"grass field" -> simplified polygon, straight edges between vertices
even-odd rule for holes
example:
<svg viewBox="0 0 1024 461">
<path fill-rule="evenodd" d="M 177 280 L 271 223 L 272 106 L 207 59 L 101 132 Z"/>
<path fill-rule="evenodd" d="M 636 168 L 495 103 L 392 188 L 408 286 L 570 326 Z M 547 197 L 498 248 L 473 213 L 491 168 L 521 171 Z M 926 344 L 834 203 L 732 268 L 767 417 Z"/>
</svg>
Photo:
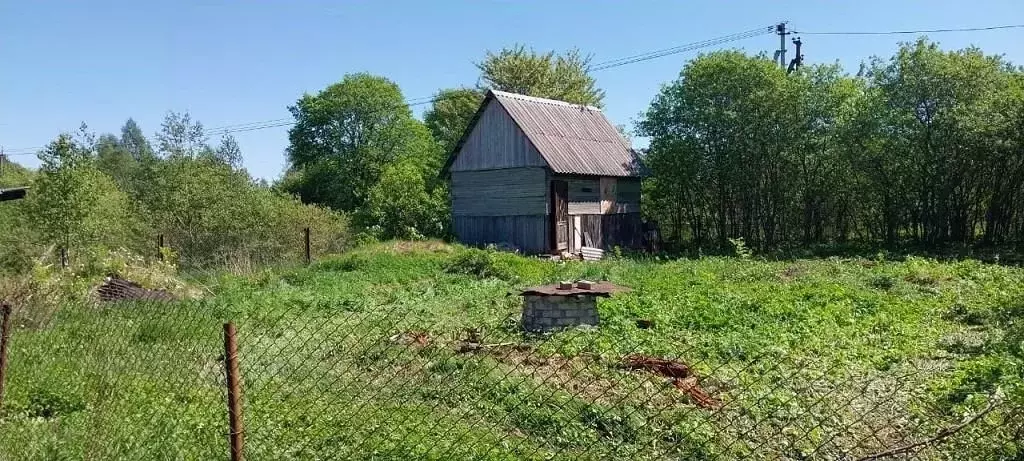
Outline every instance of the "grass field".
<svg viewBox="0 0 1024 461">
<path fill-rule="evenodd" d="M 0 459 L 223 459 L 227 450 L 220 325 L 227 319 L 237 323 L 244 378 L 246 437 L 248 459 L 698 459 L 731 458 L 851 459 L 924 439 L 983 410 L 993 398 L 1000 404 L 960 432 L 917 453 L 925 459 L 1011 459 L 1024 457 L 1021 435 L 1024 270 L 972 261 L 821 259 L 778 261 L 721 257 L 676 260 L 616 259 L 594 263 L 560 263 L 433 243 L 399 242 L 362 247 L 304 268 L 268 269 L 251 275 L 189 275 L 188 282 L 206 294 L 193 302 L 98 305 L 68 300 L 49 323 L 17 329 L 12 336 L 7 401 L 0 415 Z M 518 331 L 519 290 L 532 284 L 579 278 L 614 281 L 634 290 L 599 302 L 601 328 L 525 336 Z M 638 353 L 683 361 L 697 371 L 700 386 L 719 403 L 704 409 L 662 377 L 621 367 L 622 357 Z M 472 334 L 494 347 L 466 352 L 459 347 Z M 639 328 L 636 319 L 652 320 L 653 328 Z"/>
</svg>

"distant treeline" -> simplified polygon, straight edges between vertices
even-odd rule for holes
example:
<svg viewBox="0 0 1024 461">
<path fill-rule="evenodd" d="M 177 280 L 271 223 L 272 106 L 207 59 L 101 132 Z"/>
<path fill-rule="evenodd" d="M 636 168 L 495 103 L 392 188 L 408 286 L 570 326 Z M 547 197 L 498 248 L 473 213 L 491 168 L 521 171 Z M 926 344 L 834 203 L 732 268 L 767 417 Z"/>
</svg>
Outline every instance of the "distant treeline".
<svg viewBox="0 0 1024 461">
<path fill-rule="evenodd" d="M 681 247 L 720 247 L 737 238 L 758 249 L 851 242 L 872 245 L 1018 244 L 1024 241 L 1024 70 L 974 48 L 948 52 L 923 39 L 904 45 L 890 59 L 870 58 L 856 75 L 845 74 L 838 65 L 810 65 L 788 74 L 767 57 L 726 50 L 705 54 L 687 63 L 677 80 L 666 85 L 636 123 L 636 134 L 651 140 L 643 155 L 650 174 L 644 182 L 643 212 L 658 224 L 668 243 Z M 35 172 L 9 163 L 0 177 L 0 186 L 31 185 L 28 200 L 0 203 L 0 269 L 23 270 L 60 248 L 99 255 L 118 247 L 152 256 L 159 234 L 187 266 L 297 259 L 303 227 L 314 227 L 314 246 L 325 251 L 342 247 L 355 234 L 374 239 L 442 237 L 449 233 L 448 191 L 437 170 L 463 133 L 488 88 L 602 107 L 604 94 L 589 71 L 590 59 L 577 51 L 538 53 L 521 45 L 486 54 L 478 64 L 479 86 L 440 89 L 421 120 L 415 118 L 398 85 L 384 77 L 356 72 L 314 94 L 303 94 L 289 109 L 295 121 L 288 134 L 287 171 L 274 186 L 252 179 L 241 166 L 242 151 L 230 135 L 211 145 L 202 125 L 185 114 L 169 113 L 152 143 L 131 119 L 118 135 L 62 134 L 38 154 L 43 165 Z"/>
<path fill-rule="evenodd" d="M 652 173 L 646 185 L 645 212 L 660 222 L 663 232 L 674 242 L 698 246 L 725 244 L 729 238 L 743 238 L 749 246 L 770 248 L 785 244 L 840 243 L 853 240 L 893 245 L 1000 244 L 1024 241 L 1024 72 L 998 56 L 986 55 L 976 48 L 947 52 L 923 39 L 903 46 L 889 59 L 872 58 L 853 76 L 842 73 L 838 65 L 807 66 L 789 75 L 766 57 L 727 51 L 706 54 L 686 64 L 679 79 L 664 87 L 637 125 L 638 134 L 651 138 L 645 160 Z"/>
</svg>

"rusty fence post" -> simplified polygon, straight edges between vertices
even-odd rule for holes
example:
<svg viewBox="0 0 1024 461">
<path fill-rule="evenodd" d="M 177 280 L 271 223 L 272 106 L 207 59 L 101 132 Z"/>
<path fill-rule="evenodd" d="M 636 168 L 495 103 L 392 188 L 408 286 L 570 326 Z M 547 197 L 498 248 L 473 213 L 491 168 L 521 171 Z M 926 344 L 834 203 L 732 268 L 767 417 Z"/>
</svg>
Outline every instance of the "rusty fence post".
<svg viewBox="0 0 1024 461">
<path fill-rule="evenodd" d="M 6 373 L 8 361 L 7 360 L 8 348 L 11 326 L 12 309 L 10 305 L 4 302 L 0 302 L 0 332 L 0 411 L 3 407 L 5 387 Z"/>
<path fill-rule="evenodd" d="M 229 435 L 230 447 L 230 460 L 235 461 L 244 461 L 244 427 L 242 415 L 240 376 L 235 326 L 232 322 L 224 323 L 224 361 L 228 387 L 227 398 L 230 431 Z"/>
<path fill-rule="evenodd" d="M 311 263 L 311 249 L 310 236 L 311 232 L 310 227 L 304 227 L 304 236 L 305 262 L 307 265 Z"/>
</svg>

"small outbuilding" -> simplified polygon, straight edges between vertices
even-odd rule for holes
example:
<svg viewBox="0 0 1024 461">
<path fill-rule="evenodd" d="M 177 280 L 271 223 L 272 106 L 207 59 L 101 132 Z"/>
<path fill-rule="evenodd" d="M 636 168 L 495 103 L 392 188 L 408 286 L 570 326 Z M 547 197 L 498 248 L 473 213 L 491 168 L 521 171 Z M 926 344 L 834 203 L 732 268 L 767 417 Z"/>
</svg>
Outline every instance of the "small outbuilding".
<svg viewBox="0 0 1024 461">
<path fill-rule="evenodd" d="M 488 92 L 461 139 L 451 153 L 442 171 L 451 181 L 450 193 L 453 231 L 460 242 L 473 245 L 498 244 L 509 245 L 527 253 L 579 253 L 582 247 L 610 248 L 614 246 L 633 248 L 644 244 L 640 210 L 642 168 L 638 155 L 598 108 L 492 90 Z"/>
</svg>

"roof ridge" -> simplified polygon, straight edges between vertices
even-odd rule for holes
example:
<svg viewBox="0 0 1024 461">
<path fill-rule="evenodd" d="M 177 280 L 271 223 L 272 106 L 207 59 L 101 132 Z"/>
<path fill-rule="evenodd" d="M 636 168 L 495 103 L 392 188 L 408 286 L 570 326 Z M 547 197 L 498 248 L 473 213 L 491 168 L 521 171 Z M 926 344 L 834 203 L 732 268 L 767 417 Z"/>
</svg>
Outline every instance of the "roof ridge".
<svg viewBox="0 0 1024 461">
<path fill-rule="evenodd" d="M 526 101 L 567 107 L 580 108 L 585 108 L 585 109 L 604 113 L 601 109 L 590 105 L 573 103 L 554 99 L 544 98 L 521 94 L 491 89 L 491 92 L 500 97 L 508 97 L 514 99 L 518 99 Z"/>
</svg>

